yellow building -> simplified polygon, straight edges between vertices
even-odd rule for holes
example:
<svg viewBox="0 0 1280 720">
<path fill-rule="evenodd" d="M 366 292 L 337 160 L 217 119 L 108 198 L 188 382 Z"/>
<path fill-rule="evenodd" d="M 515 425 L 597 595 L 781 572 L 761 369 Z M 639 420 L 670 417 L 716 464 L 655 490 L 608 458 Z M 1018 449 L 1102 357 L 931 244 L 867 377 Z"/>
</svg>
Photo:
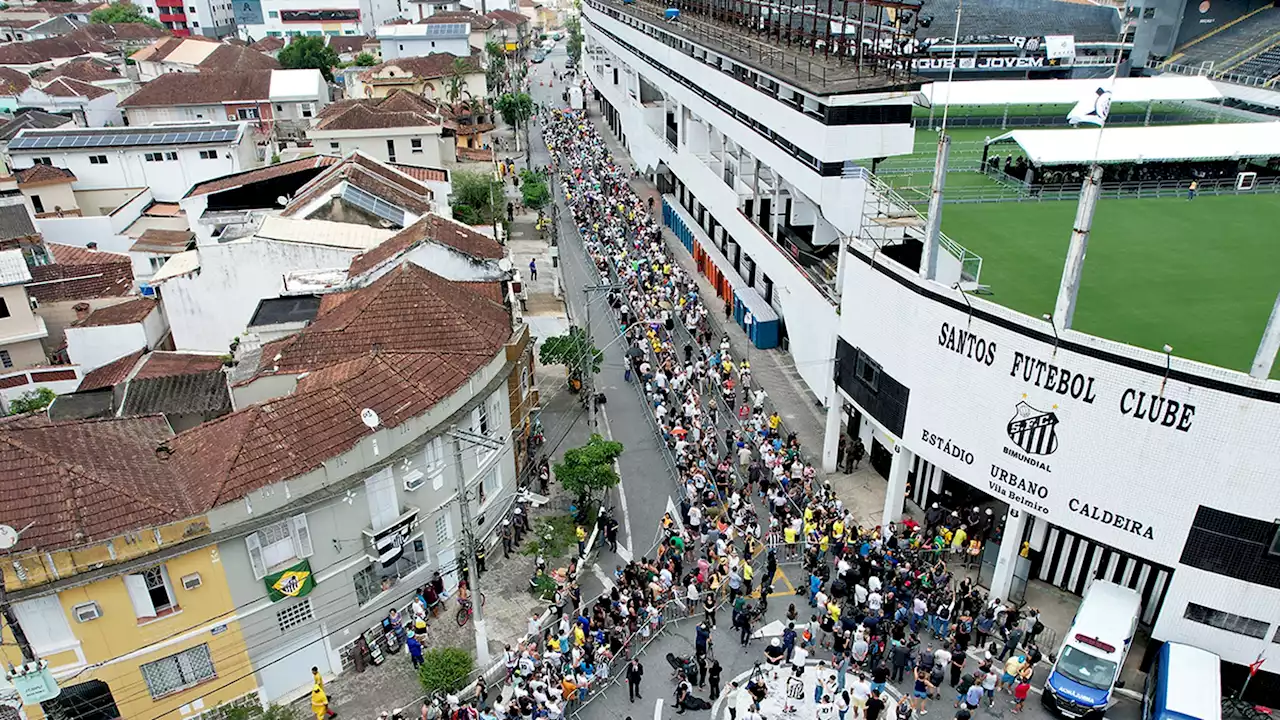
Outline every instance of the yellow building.
<svg viewBox="0 0 1280 720">
<path fill-rule="evenodd" d="M 190 512 L 202 501 L 172 479 L 159 454 L 172 433 L 162 416 L 58 423 L 31 417 L 0 421 L 0 522 L 22 532 L 2 566 L 4 580 L 17 620 L 36 656 L 46 661 L 62 692 L 55 699 L 21 708 L 27 718 L 42 718 L 45 710 L 79 720 L 165 717 L 195 720 L 218 705 L 236 700 L 257 703 L 257 686 L 218 553 L 204 516 Z M 23 662 L 11 627 L 4 627 L 2 651 L 5 665 Z"/>
</svg>

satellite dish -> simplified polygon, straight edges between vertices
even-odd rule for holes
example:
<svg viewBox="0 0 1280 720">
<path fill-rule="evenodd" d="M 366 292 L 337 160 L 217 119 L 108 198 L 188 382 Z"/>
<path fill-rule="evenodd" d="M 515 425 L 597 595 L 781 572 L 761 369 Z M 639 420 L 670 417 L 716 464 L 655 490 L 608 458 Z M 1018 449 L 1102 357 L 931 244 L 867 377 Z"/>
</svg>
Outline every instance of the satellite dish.
<svg viewBox="0 0 1280 720">
<path fill-rule="evenodd" d="M 514 264 L 509 257 L 505 257 L 500 259 L 498 265 L 499 269 L 504 272 L 510 272 L 514 268 Z"/>
<path fill-rule="evenodd" d="M 380 420 L 377 414 L 373 409 L 366 408 L 361 411 L 360 416 L 363 423 L 370 428 L 373 429 L 380 425 Z"/>
<path fill-rule="evenodd" d="M 276 202 L 278 205 L 284 207 L 288 205 L 290 200 L 287 195 L 282 195 L 277 197 Z"/>
<path fill-rule="evenodd" d="M 12 527 L 7 525 L 0 525 L 0 550 L 7 550 L 13 548 L 18 543 L 19 537 L 19 532 Z"/>
</svg>

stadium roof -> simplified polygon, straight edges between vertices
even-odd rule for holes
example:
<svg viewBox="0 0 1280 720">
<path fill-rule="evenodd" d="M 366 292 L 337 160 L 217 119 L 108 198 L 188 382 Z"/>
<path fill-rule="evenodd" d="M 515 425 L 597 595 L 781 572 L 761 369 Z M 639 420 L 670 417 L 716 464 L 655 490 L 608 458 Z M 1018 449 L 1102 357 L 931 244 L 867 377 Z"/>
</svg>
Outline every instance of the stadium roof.
<svg viewBox="0 0 1280 720">
<path fill-rule="evenodd" d="M 1108 78 L 1095 79 L 997 80 L 980 80 L 931 83 L 924 86 L 917 97 L 925 105 L 982 105 L 991 106 L 1053 104 L 1072 105 L 1084 98 L 1092 96 L 1099 87 L 1107 88 L 1112 81 Z M 1210 100 L 1222 98 L 1223 94 L 1209 78 L 1201 76 L 1164 75 L 1155 77 L 1116 78 L 1112 90 L 1114 103 L 1131 102 Z"/>
<path fill-rule="evenodd" d="M 23 129 L 9 144 L 9 150 L 41 150 L 60 149 L 65 150 L 112 147 L 128 147 L 162 145 L 168 146 L 231 142 L 237 139 L 245 127 L 239 123 L 202 123 L 204 124 L 142 126 L 126 128 L 74 128 L 43 130 Z"/>
<path fill-rule="evenodd" d="M 1012 142 L 1018 144 L 1031 163 L 1039 166 L 1088 164 L 1095 159 L 1102 164 L 1148 161 L 1161 162 L 1280 157 L 1280 122 L 1256 123 L 1176 125 L 1144 127 L 1079 128 L 1024 130 L 1009 132 L 988 141 L 987 145 Z"/>
</svg>

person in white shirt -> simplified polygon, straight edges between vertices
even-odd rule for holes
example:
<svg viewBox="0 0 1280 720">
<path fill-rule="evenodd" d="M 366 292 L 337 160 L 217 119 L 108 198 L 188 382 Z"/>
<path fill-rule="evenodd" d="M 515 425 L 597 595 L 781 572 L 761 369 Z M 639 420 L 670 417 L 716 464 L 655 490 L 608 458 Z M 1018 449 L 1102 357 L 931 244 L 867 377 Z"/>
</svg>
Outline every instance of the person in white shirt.
<svg viewBox="0 0 1280 720">
<path fill-rule="evenodd" d="M 883 599 L 881 595 L 878 591 L 872 591 L 867 598 L 867 605 L 872 611 L 879 612 L 883 603 Z"/>
</svg>

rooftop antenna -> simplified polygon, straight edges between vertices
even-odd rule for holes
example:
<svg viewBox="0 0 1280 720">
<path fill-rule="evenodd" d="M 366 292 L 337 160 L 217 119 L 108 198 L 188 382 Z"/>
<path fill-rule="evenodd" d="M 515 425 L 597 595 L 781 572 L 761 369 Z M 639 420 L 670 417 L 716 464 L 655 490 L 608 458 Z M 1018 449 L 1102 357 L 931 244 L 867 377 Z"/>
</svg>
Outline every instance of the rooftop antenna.
<svg viewBox="0 0 1280 720">
<path fill-rule="evenodd" d="M 963 0 L 957 3 L 955 24 L 953 34 L 951 60 L 947 78 L 942 123 L 939 129 L 938 144 L 933 175 L 919 270 L 920 276 L 927 281 L 936 278 L 943 197 L 950 147 L 950 139 L 946 132 L 949 112 L 949 96 L 956 66 L 958 50 L 958 37 L 960 29 L 963 7 Z M 933 86 L 936 92 L 936 82 Z"/>
</svg>

